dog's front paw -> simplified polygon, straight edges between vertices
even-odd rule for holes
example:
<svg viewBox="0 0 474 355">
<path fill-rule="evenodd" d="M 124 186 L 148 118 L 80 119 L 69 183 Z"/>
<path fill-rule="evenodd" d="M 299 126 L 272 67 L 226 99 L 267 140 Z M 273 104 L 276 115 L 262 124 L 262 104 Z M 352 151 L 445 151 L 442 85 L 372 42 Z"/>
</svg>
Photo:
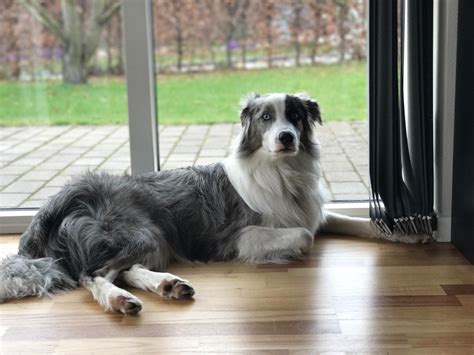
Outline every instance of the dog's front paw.
<svg viewBox="0 0 474 355">
<path fill-rule="evenodd" d="M 299 250 L 303 253 L 305 254 L 312 250 L 314 239 L 314 235 L 310 231 L 305 228 L 298 228 L 298 239 L 300 240 L 299 245 Z"/>
<path fill-rule="evenodd" d="M 109 300 L 110 307 L 113 311 L 129 315 L 135 315 L 139 313 L 142 308 L 142 302 L 136 297 L 130 294 L 131 295 L 125 294 L 122 295 L 112 296 Z"/>
<path fill-rule="evenodd" d="M 181 300 L 185 299 L 189 299 L 193 297 L 195 293 L 193 286 L 189 282 L 189 281 L 177 278 L 169 278 L 164 280 L 159 284 L 158 289 L 158 293 L 163 297 L 173 299 Z"/>
</svg>

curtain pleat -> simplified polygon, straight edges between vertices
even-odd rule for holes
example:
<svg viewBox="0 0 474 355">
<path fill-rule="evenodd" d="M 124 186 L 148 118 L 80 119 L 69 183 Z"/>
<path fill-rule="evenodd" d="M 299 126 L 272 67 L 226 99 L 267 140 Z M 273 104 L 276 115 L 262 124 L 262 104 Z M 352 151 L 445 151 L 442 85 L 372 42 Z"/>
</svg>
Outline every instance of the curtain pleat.
<svg viewBox="0 0 474 355">
<path fill-rule="evenodd" d="M 370 143 L 370 177 L 371 181 L 370 214 L 372 220 L 383 233 L 390 235 L 394 233 L 411 234 L 432 234 L 433 216 L 433 82 L 432 78 L 433 62 L 433 0 L 402 1 L 392 0 L 370 0 L 369 9 L 369 117 Z"/>
</svg>

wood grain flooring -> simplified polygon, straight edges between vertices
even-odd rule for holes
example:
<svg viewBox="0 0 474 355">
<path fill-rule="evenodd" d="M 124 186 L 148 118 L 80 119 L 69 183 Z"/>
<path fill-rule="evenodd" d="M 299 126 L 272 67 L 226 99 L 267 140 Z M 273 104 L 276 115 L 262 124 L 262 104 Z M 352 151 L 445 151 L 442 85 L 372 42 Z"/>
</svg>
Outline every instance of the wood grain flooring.
<svg viewBox="0 0 474 355">
<path fill-rule="evenodd" d="M 0 354 L 75 353 L 196 353 L 257 354 L 358 353 L 403 354 L 474 354 L 474 268 L 451 244 L 405 245 L 345 237 L 323 236 L 316 240 L 312 253 L 306 260 L 284 265 L 252 265 L 236 263 L 173 265 L 168 271 L 190 280 L 196 288 L 195 301 L 169 301 L 147 292 L 129 289 L 145 302 L 141 314 L 135 317 L 104 313 L 86 290 L 81 289 L 49 298 L 32 298 L 0 304 Z M 19 236 L 0 236 L 0 255 L 16 252 Z"/>
</svg>

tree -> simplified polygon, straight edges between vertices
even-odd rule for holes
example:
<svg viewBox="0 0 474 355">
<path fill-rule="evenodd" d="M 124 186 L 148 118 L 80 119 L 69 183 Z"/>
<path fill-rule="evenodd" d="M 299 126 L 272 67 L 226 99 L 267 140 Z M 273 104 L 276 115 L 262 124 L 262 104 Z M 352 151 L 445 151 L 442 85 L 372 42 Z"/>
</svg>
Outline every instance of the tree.
<svg viewBox="0 0 474 355">
<path fill-rule="evenodd" d="M 202 0 L 196 2 L 197 9 L 196 32 L 195 34 L 203 44 L 205 48 L 203 48 L 209 55 L 211 64 L 213 68 L 217 67 L 216 51 L 215 48 L 220 38 L 220 31 L 219 31 L 215 21 L 211 21 L 208 19 L 215 19 L 219 18 L 218 10 L 218 0 Z"/>
<path fill-rule="evenodd" d="M 123 66 L 122 39 L 122 17 L 119 11 L 115 16 L 113 16 L 106 26 L 105 35 L 105 39 L 107 59 L 107 74 L 122 75 L 124 72 Z M 114 57 L 116 57 L 116 61 L 114 62 Z"/>
<path fill-rule="evenodd" d="M 8 63 L 1 67 L 2 71 L 0 74 L 3 77 L 19 78 L 20 74 L 20 51 L 18 31 L 19 20 L 15 2 L 12 0 L 6 0 L 0 3 L 0 52 L 2 55 L 1 61 Z"/>
<path fill-rule="evenodd" d="M 241 8 L 242 1 L 236 0 L 224 0 L 223 4 L 222 4 L 224 11 L 223 10 L 224 16 L 223 29 L 225 33 L 224 40 L 225 40 L 226 58 L 226 66 L 230 68 L 233 66 L 232 56 L 232 52 L 234 44 L 236 29 L 237 27 L 238 13 Z"/>
<path fill-rule="evenodd" d="M 318 49 L 319 43 L 324 32 L 323 13 L 326 0 L 310 0 L 309 4 L 311 9 L 312 15 L 314 22 L 312 26 L 313 30 L 313 35 L 311 49 L 311 63 L 314 65 L 316 61 L 316 56 L 318 53 Z"/>
<path fill-rule="evenodd" d="M 302 22 L 302 14 L 304 5 L 302 0 L 291 0 L 291 7 L 292 17 L 290 23 L 290 29 L 293 43 L 295 51 L 295 62 L 296 66 L 300 66 L 301 48 L 300 37 L 302 30 L 303 25 Z"/>
<path fill-rule="evenodd" d="M 240 46 L 241 50 L 241 54 L 242 68 L 246 69 L 247 55 L 247 48 L 248 26 L 248 18 L 249 12 L 251 8 L 249 0 L 242 0 L 242 2 L 238 21 L 239 41 Z"/>
<path fill-rule="evenodd" d="M 263 27 L 261 32 L 265 39 L 265 45 L 267 57 L 267 64 L 270 69 L 273 64 L 273 56 L 274 34 L 274 20 L 276 12 L 276 0 L 263 0 L 259 2 L 261 7 L 262 7 L 261 11 L 263 19 L 262 23 Z"/>
<path fill-rule="evenodd" d="M 114 14 L 120 9 L 120 2 L 117 0 L 96 0 L 88 2 L 88 7 L 83 1 L 75 0 L 61 0 L 61 19 L 56 18 L 39 0 L 20 0 L 21 3 L 30 11 L 32 15 L 50 31 L 55 35 L 59 42 L 62 50 L 62 66 L 63 82 L 70 84 L 82 84 L 87 82 L 88 72 L 88 65 L 94 55 L 99 44 L 101 32 L 103 28 Z"/>
<path fill-rule="evenodd" d="M 349 7 L 348 0 L 337 0 L 335 1 L 337 16 L 336 20 L 338 29 L 339 37 L 339 50 L 340 56 L 339 61 L 342 62 L 346 59 L 345 57 L 347 49 L 346 37 L 349 31 L 349 27 L 347 23 L 349 11 Z"/>
</svg>

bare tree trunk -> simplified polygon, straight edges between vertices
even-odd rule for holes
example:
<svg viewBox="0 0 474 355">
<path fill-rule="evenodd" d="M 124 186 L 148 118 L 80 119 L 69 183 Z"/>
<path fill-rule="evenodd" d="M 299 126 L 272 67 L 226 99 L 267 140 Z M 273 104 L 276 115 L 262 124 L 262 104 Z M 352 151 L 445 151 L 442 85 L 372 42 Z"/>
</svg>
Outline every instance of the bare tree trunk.
<svg viewBox="0 0 474 355">
<path fill-rule="evenodd" d="M 226 65 L 228 68 L 232 68 L 233 67 L 232 52 L 231 43 L 232 37 L 227 37 L 226 40 Z"/>
<path fill-rule="evenodd" d="M 339 61 L 342 62 L 345 60 L 346 50 L 346 37 L 348 29 L 347 30 L 346 22 L 348 14 L 349 9 L 348 7 L 347 0 L 337 0 L 336 3 L 339 9 L 338 14 L 338 30 L 340 38 L 340 42 L 339 47 L 340 56 Z"/>
<path fill-rule="evenodd" d="M 184 53 L 183 48 L 183 38 L 182 31 L 180 27 L 176 27 L 176 41 L 177 65 L 177 69 L 179 72 L 182 71 L 183 53 Z"/>
<path fill-rule="evenodd" d="M 117 62 L 115 70 L 116 75 L 123 75 L 124 73 L 123 58 L 122 27 L 122 14 L 120 11 L 117 16 L 117 56 L 118 54 Z"/>
<path fill-rule="evenodd" d="M 242 2 L 241 0 L 230 0 L 223 2 L 225 11 L 227 16 L 226 30 L 224 40 L 225 38 L 226 54 L 226 63 L 228 68 L 233 68 L 232 51 L 232 46 L 234 45 L 233 41 L 235 36 L 236 28 L 236 23 L 238 19 L 238 11 L 241 10 Z"/>
<path fill-rule="evenodd" d="M 184 44 L 184 39 L 182 26 L 180 13 L 182 6 L 182 1 L 178 0 L 171 1 L 173 14 L 173 20 L 175 32 L 176 52 L 177 58 L 177 62 L 176 66 L 178 71 L 180 72 L 182 71 L 183 57 L 184 52 L 183 48 Z"/>
<path fill-rule="evenodd" d="M 247 55 L 247 44 L 248 28 L 247 17 L 250 3 L 249 0 L 244 0 L 241 5 L 239 20 L 240 36 L 241 56 L 242 68 L 246 69 Z"/>
<path fill-rule="evenodd" d="M 83 62 L 82 58 L 77 55 L 73 47 L 74 46 L 70 46 L 63 51 L 62 64 L 63 62 L 62 71 L 63 79 L 65 83 L 74 84 L 80 84 L 87 83 L 87 69 Z"/>
<path fill-rule="evenodd" d="M 269 69 L 273 66 L 272 58 L 273 54 L 273 45 L 272 26 L 272 22 L 273 20 L 272 16 L 268 14 L 266 17 L 266 21 L 267 41 L 267 63 Z"/>
<path fill-rule="evenodd" d="M 72 1 L 62 0 L 62 9 L 63 27 L 67 40 L 62 44 L 63 56 L 62 60 L 63 64 L 63 78 L 64 82 L 72 84 L 81 84 L 87 82 L 87 72 L 85 60 L 84 45 L 85 40 L 83 30 L 83 23 L 82 12 L 80 15 L 76 10 L 75 5 Z"/>
<path fill-rule="evenodd" d="M 311 49 L 311 63 L 313 66 L 316 62 L 316 57 L 318 53 L 319 40 L 321 36 L 322 16 L 322 0 L 313 0 L 311 6 L 315 22 L 314 26 L 312 46 Z"/>
<path fill-rule="evenodd" d="M 242 42 L 241 47 L 241 56 L 242 68 L 244 69 L 246 68 L 247 58 L 247 46 L 245 42 Z"/>
<path fill-rule="evenodd" d="M 302 29 L 302 23 L 301 25 L 302 18 L 301 13 L 302 15 L 303 5 L 301 0 L 293 0 L 292 5 L 293 14 L 292 25 L 292 32 L 293 42 L 295 50 L 295 62 L 296 66 L 300 66 L 301 49 L 301 45 L 299 37 Z"/>
<path fill-rule="evenodd" d="M 214 48 L 214 43 L 210 43 L 208 48 L 211 58 L 211 62 L 214 68 L 217 66 L 216 59 L 216 54 Z"/>
<path fill-rule="evenodd" d="M 112 58 L 113 57 L 111 49 L 112 45 L 112 30 L 111 25 L 110 23 L 107 27 L 106 34 L 106 47 L 107 65 L 106 70 L 107 74 L 111 74 L 113 70 L 112 67 L 113 67 Z"/>
</svg>

